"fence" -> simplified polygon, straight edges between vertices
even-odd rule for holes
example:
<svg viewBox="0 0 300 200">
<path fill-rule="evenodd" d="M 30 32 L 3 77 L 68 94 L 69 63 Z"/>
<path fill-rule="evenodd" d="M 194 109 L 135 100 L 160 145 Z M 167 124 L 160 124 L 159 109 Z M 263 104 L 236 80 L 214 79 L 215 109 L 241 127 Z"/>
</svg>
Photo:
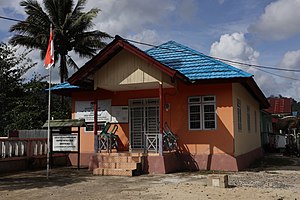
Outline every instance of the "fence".
<svg viewBox="0 0 300 200">
<path fill-rule="evenodd" d="M 16 157 L 32 157 L 36 156 L 45 155 L 47 154 L 47 139 L 45 138 L 16 138 L 0 138 L 0 159 Z"/>
<path fill-rule="evenodd" d="M 9 137 L 27 138 L 47 138 L 47 135 L 48 131 L 44 129 L 35 129 L 31 130 L 22 130 L 10 131 L 9 133 Z"/>
</svg>

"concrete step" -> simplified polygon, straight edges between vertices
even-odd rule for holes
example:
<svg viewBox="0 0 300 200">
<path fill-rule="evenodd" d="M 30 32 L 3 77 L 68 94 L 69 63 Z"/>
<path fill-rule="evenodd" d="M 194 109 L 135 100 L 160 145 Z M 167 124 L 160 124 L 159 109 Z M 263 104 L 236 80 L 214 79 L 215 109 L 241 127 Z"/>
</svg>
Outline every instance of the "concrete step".
<svg viewBox="0 0 300 200">
<path fill-rule="evenodd" d="M 120 163 L 133 163 L 142 162 L 142 157 L 138 156 L 125 156 L 109 155 L 98 155 L 97 157 L 99 162 L 103 162 Z"/>
<path fill-rule="evenodd" d="M 106 162 L 99 162 L 99 168 L 103 168 L 116 169 L 126 169 L 130 170 L 141 169 L 141 163 L 131 162 L 120 163 L 116 162 L 118 163 Z"/>
<path fill-rule="evenodd" d="M 115 152 L 109 153 L 105 152 L 101 152 L 96 154 L 105 156 L 107 155 L 112 156 L 147 156 L 147 153 L 130 152 Z"/>
<path fill-rule="evenodd" d="M 134 176 L 136 172 L 135 171 L 137 170 L 121 169 L 115 169 L 101 168 L 97 168 L 93 170 L 93 175 L 98 175 L 103 176 L 103 175 L 120 176 Z"/>
<path fill-rule="evenodd" d="M 145 157 L 145 154 L 141 153 L 119 152 L 108 153 L 104 152 L 106 153 L 97 153 L 98 166 L 99 167 L 93 170 L 93 175 L 108 175 L 125 176 L 129 176 L 138 175 L 142 173 L 143 165 Z"/>
</svg>

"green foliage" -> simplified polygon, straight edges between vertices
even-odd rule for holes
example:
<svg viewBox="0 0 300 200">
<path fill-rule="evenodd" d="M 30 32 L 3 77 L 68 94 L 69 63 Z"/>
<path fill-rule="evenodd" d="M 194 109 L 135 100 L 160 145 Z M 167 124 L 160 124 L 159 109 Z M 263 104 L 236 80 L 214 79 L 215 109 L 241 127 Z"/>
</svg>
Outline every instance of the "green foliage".
<svg viewBox="0 0 300 200">
<path fill-rule="evenodd" d="M 44 77 L 35 76 L 28 82 L 24 84 L 22 77 L 29 69 L 36 65 L 26 58 L 28 51 L 20 55 L 16 54 L 15 50 L 1 42 L 0 47 L 0 114 L 0 136 L 6 135 L 9 130 L 34 129 L 40 129 L 48 118 L 48 92 L 45 90 L 49 87 L 47 81 L 42 81 Z M 71 98 L 65 98 L 62 105 L 60 96 L 52 95 L 51 117 L 58 119 L 67 119 L 71 118 Z"/>
<path fill-rule="evenodd" d="M 13 120 L 8 113 L 14 108 L 17 98 L 22 95 L 22 75 L 27 72 L 30 68 L 36 65 L 30 61 L 32 60 L 26 58 L 28 51 L 21 54 L 16 54 L 16 50 L 3 43 L 0 43 L 0 106 L 0 135 L 3 135 L 6 126 L 9 122 Z"/>
<path fill-rule="evenodd" d="M 48 87 L 48 82 L 32 79 L 30 82 L 23 84 L 23 96 L 17 99 L 15 106 L 9 113 L 12 119 L 14 119 L 11 123 L 7 125 L 6 129 L 9 130 L 32 129 L 40 129 L 45 122 L 48 118 L 48 93 L 46 90 Z M 51 108 L 51 118 L 58 119 L 67 119 L 71 118 L 71 99 L 64 99 L 64 103 L 62 104 L 59 96 L 51 95 L 51 99 L 52 103 Z"/>
<path fill-rule="evenodd" d="M 102 41 L 111 38 L 107 33 L 96 30 L 90 30 L 93 26 L 92 22 L 100 10 L 96 8 L 94 8 L 86 12 L 83 12 L 87 0 L 78 0 L 76 6 L 73 0 L 43 0 L 43 7 L 35 0 L 25 0 L 20 3 L 28 16 L 25 21 L 19 22 L 11 27 L 10 31 L 14 32 L 16 34 L 11 38 L 10 43 L 14 45 L 21 45 L 30 48 L 39 49 L 41 53 L 41 59 L 44 59 L 48 43 L 50 23 L 53 25 L 54 35 L 54 47 L 55 61 L 60 60 L 60 69 L 61 83 L 68 77 L 68 67 L 78 68 L 78 67 L 72 58 L 68 54 L 69 51 L 73 51 L 81 57 L 93 57 L 99 49 L 103 48 L 107 44 Z"/>
</svg>

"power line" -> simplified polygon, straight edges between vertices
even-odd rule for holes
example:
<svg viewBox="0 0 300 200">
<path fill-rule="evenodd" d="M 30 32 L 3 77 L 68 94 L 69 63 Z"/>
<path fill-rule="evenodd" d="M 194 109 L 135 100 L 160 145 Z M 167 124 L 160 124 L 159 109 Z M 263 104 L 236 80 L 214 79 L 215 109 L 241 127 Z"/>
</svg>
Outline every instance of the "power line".
<svg viewBox="0 0 300 200">
<path fill-rule="evenodd" d="M 226 59 L 217 57 L 209 56 L 215 59 L 217 59 L 223 61 L 232 63 L 242 65 L 246 65 L 251 67 L 262 68 L 274 70 L 284 71 L 295 72 L 300 72 L 300 70 L 291 69 L 285 68 L 280 68 L 270 67 L 259 65 L 252 64 L 240 62 Z"/>
<path fill-rule="evenodd" d="M 12 18 L 1 16 L 0 17 L 2 19 L 18 22 L 24 22 L 21 20 Z"/>
<path fill-rule="evenodd" d="M 281 75 L 270 72 L 259 68 L 256 70 L 259 70 L 265 73 L 266 73 L 276 76 L 283 78 L 289 79 L 297 81 L 300 81 L 300 79 L 295 78 Z"/>
<path fill-rule="evenodd" d="M 285 68 L 278 68 L 265 66 L 252 64 L 240 62 L 222 58 L 211 56 L 210 56 L 203 54 L 205 56 L 209 58 L 216 59 L 222 61 L 236 64 L 241 65 L 252 67 L 256 68 L 261 71 L 269 74 L 283 78 L 300 81 L 300 79 L 284 76 L 270 72 L 261 69 L 259 68 L 274 70 L 282 71 L 295 72 L 300 72 L 300 70 L 291 69 Z M 198 54 L 190 52 L 191 51 L 187 52 L 184 51 L 171 49 L 164 47 L 159 46 L 147 43 L 124 38 L 126 41 L 131 42 L 138 44 L 152 47 L 157 48 L 161 48 L 173 51 L 178 52 L 188 53 L 192 55 L 198 55 Z M 18 22 L 25 22 L 23 21 L 18 19 L 1 16 L 0 15 L 0 19 L 8 20 Z"/>
<path fill-rule="evenodd" d="M 285 68 L 277 68 L 264 66 L 251 64 L 247 63 L 244 63 L 236 61 L 220 58 L 206 55 L 199 52 L 197 52 L 209 58 L 227 62 L 229 62 L 233 63 L 250 67 L 254 68 L 268 74 L 279 77 L 293 80 L 298 81 L 300 81 L 300 79 L 298 79 L 291 77 L 281 75 L 277 74 L 261 69 L 261 68 L 268 69 L 284 71 L 293 72 L 300 72 L 300 70 L 296 70 Z M 200 54 L 189 52 L 191 51 L 185 51 L 172 49 L 165 47 L 158 46 L 142 42 L 132 40 L 128 39 L 125 39 L 125 40 L 139 44 L 148 46 L 156 48 L 166 49 L 171 51 L 185 53 L 192 55 L 198 55 Z"/>
<path fill-rule="evenodd" d="M 240 62 L 232 60 L 216 57 L 203 54 L 204 56 L 215 59 L 222 61 L 228 62 L 236 64 L 249 66 L 251 67 L 262 68 L 274 70 L 286 71 L 293 72 L 300 72 L 300 70 L 291 69 L 285 68 L 280 68 L 270 67 L 259 65 L 252 64 Z M 130 42 L 131 42 L 135 43 L 152 47 L 156 48 L 160 48 L 169 50 L 179 52 L 192 54 L 190 55 L 198 55 L 198 54 L 190 52 L 180 50 L 176 50 L 165 47 L 158 46 L 146 43 L 133 40 L 128 39 L 124 39 L 126 40 Z"/>
</svg>

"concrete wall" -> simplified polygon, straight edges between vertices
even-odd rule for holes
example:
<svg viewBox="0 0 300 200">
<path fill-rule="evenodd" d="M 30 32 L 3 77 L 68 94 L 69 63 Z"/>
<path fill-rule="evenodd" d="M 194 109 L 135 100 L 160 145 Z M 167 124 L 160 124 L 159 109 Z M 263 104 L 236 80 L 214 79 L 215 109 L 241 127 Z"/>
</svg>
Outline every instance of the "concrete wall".
<svg viewBox="0 0 300 200">
<path fill-rule="evenodd" d="M 217 165 L 208 160 L 209 155 L 225 155 L 226 159 L 234 155 L 233 121 L 232 94 L 231 84 L 195 85 L 187 85 L 179 81 L 177 89 L 173 88 L 164 88 L 164 102 L 170 104 L 170 109 L 163 111 L 164 122 L 167 122 L 172 131 L 179 136 L 179 149 L 180 153 L 190 156 L 196 156 L 199 162 L 204 162 L 207 164 L 199 164 L 206 167 L 204 169 L 210 168 L 210 165 Z M 193 96 L 202 96 L 204 95 L 215 95 L 216 97 L 217 128 L 214 130 L 189 130 L 188 125 L 188 97 Z M 90 93 L 73 94 L 73 102 L 77 100 L 108 99 L 112 99 L 112 106 L 128 105 L 128 99 L 145 98 L 159 98 L 159 89 L 127 91 L 111 92 L 99 89 Z M 82 128 L 81 141 L 81 150 L 82 154 L 92 153 L 94 151 L 93 147 L 94 137 L 93 132 L 85 132 Z M 129 123 L 119 124 L 118 134 L 121 142 L 119 150 L 129 150 Z"/>
<path fill-rule="evenodd" d="M 0 159 L 0 175 L 1 173 L 14 172 L 21 171 L 35 169 L 46 169 L 47 161 L 46 156 L 28 157 L 23 156 L 25 157 L 16 157 L 6 158 Z M 68 156 L 64 154 L 53 155 L 53 166 L 66 166 L 70 164 L 70 162 Z"/>
<path fill-rule="evenodd" d="M 249 93 L 242 85 L 238 83 L 234 83 L 232 89 L 233 112 L 234 122 L 234 127 L 235 149 L 235 156 L 239 156 L 254 150 L 261 147 L 260 130 L 260 115 L 259 104 Z M 237 102 L 237 98 L 241 100 L 242 126 L 242 130 L 239 130 L 238 127 Z M 250 109 L 250 131 L 248 130 L 247 119 L 247 105 Z M 255 118 L 254 114 L 256 110 L 256 128 L 255 125 Z"/>
</svg>

